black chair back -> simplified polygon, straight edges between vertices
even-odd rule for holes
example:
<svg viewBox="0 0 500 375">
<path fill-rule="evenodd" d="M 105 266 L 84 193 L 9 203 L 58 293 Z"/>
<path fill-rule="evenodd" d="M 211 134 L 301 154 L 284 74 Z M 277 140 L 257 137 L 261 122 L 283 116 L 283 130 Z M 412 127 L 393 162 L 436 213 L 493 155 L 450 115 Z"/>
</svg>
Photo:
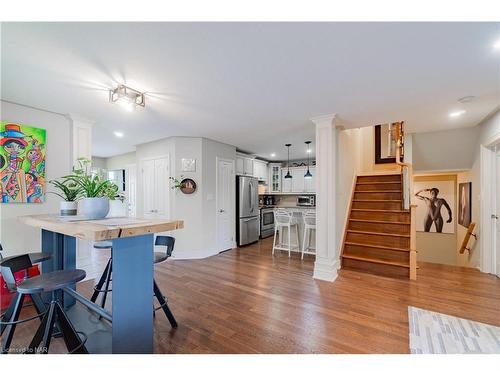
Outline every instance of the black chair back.
<svg viewBox="0 0 500 375">
<path fill-rule="evenodd" d="M 165 246 L 166 248 L 166 252 L 167 258 L 171 256 L 174 249 L 175 242 L 175 238 L 170 236 L 157 236 L 155 242 L 155 246 Z"/>
<path fill-rule="evenodd" d="M 3 248 L 0 242 L 0 261 L 3 260 L 3 255 L 2 254 Z"/>
<path fill-rule="evenodd" d="M 19 271 L 28 270 L 32 265 L 29 254 L 24 254 L 18 256 L 10 257 L 7 259 L 0 262 L 0 270 L 8 289 L 12 291 L 16 289 L 16 284 L 14 274 Z"/>
</svg>

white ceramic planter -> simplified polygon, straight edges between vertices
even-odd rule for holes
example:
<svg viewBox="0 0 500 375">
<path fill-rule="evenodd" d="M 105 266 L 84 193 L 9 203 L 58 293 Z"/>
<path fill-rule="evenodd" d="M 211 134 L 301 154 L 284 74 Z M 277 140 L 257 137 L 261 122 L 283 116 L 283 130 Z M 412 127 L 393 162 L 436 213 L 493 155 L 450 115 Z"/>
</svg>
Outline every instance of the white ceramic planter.
<svg viewBox="0 0 500 375">
<path fill-rule="evenodd" d="M 109 212 L 110 208 L 109 202 L 109 198 L 102 197 L 100 198 L 83 198 L 80 202 L 80 214 L 84 216 L 85 218 L 90 219 L 102 219 L 106 217 Z"/>
<path fill-rule="evenodd" d="M 60 203 L 60 215 L 63 216 L 72 216 L 77 215 L 77 202 L 75 201 L 70 201 L 72 202 L 67 201 L 63 201 L 61 202 Z"/>
</svg>

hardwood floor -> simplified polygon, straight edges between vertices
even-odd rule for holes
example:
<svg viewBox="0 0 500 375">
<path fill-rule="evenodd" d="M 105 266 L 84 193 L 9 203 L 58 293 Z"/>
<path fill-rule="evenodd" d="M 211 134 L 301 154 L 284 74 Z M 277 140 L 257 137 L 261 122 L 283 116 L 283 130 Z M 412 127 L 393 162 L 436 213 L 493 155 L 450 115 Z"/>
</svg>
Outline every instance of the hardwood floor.
<svg viewBox="0 0 500 375">
<path fill-rule="evenodd" d="M 232 250 L 210 258 L 198 260 L 170 260 L 156 267 L 155 275 L 160 287 L 169 299 L 169 303 L 179 324 L 178 329 L 171 329 L 165 316 L 159 311 L 155 319 L 155 353 L 408 353 L 408 322 L 407 309 L 409 305 L 500 326 L 500 279 L 471 269 L 425 263 L 421 263 L 417 281 L 390 278 L 340 269 L 338 278 L 333 284 L 312 279 L 314 257 L 309 256 L 302 261 L 296 252 L 290 260 L 284 251 L 271 257 L 271 238 L 245 248 Z M 29 322 L 16 332 L 15 343 L 27 342 L 35 329 L 37 322 Z M 94 281 L 86 281 L 78 286 L 81 293 L 89 296 Z M 56 338 L 50 352 L 65 351 Z"/>
</svg>

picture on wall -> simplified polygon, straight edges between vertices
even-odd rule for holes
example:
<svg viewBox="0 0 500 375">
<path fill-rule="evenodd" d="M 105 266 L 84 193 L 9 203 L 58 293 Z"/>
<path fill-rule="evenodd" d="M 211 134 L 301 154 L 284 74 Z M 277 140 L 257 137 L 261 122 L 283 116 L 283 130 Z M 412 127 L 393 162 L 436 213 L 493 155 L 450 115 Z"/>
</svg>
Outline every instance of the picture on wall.
<svg viewBox="0 0 500 375">
<path fill-rule="evenodd" d="M 459 183 L 459 202 L 458 223 L 467 228 L 468 228 L 471 222 L 472 213 L 471 200 L 471 188 L 472 182 L 468 182 L 466 183 Z"/>
<path fill-rule="evenodd" d="M 45 199 L 45 179 L 46 175 L 45 166 L 45 158 L 46 130 L 25 125 L 6 122 L 0 122 L 0 191 L 2 203 L 42 203 Z"/>
<path fill-rule="evenodd" d="M 416 230 L 422 232 L 445 233 L 455 233 L 455 216 L 453 211 L 455 208 L 455 181 L 416 181 L 414 184 L 414 196 L 417 204 L 416 215 Z"/>
</svg>

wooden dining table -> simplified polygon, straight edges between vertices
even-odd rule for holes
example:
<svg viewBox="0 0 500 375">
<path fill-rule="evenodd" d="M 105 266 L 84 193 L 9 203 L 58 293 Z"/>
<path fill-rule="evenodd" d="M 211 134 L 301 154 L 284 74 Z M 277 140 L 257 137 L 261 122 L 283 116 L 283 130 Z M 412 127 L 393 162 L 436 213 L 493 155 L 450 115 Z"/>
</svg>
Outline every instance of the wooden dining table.
<svg viewBox="0 0 500 375">
<path fill-rule="evenodd" d="M 66 217 L 46 214 L 40 215 L 19 216 L 18 221 L 23 224 L 41 229 L 41 251 L 53 254 L 51 260 L 42 263 L 42 273 L 76 268 L 76 239 L 92 241 L 112 241 L 113 272 L 111 346 L 109 353 L 153 353 L 153 305 L 154 233 L 174 231 L 183 228 L 183 220 L 154 219 L 135 217 L 108 218 L 100 220 L 87 220 L 77 217 Z M 63 293 L 58 297 L 67 310 L 72 308 L 79 294 L 75 293 Z M 76 289 L 73 285 L 70 292 Z"/>
</svg>

